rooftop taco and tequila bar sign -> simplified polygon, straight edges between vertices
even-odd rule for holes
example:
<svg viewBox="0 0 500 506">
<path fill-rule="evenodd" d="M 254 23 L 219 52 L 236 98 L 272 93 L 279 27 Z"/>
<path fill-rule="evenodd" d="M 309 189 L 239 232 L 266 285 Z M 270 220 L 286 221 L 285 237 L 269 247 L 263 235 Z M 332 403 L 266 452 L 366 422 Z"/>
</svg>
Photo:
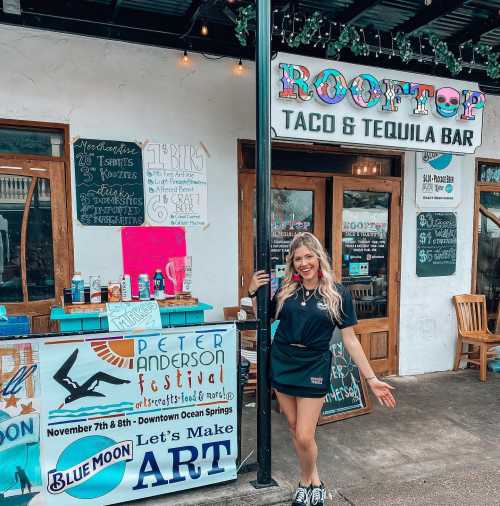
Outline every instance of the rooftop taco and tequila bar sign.
<svg viewBox="0 0 500 506">
<path fill-rule="evenodd" d="M 426 151 L 439 151 L 461 153 L 473 153 L 481 143 L 482 114 L 485 106 L 486 97 L 474 83 L 390 70 L 280 53 L 273 62 L 271 83 L 272 97 L 272 125 L 275 135 L 281 138 L 377 146 Z"/>
</svg>

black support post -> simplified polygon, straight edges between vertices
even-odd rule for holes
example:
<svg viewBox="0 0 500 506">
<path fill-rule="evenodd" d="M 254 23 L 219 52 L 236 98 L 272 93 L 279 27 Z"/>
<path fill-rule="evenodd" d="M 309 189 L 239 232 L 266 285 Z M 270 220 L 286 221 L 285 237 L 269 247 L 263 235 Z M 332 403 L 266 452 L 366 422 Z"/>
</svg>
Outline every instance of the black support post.
<svg viewBox="0 0 500 506">
<path fill-rule="evenodd" d="M 256 23 L 256 62 L 257 112 L 256 146 L 257 222 L 257 252 L 256 259 L 257 269 L 270 272 L 271 200 L 271 185 L 270 90 L 271 26 L 271 0 L 257 0 Z M 257 454 L 258 468 L 255 486 L 262 487 L 276 485 L 271 476 L 271 394 L 269 370 L 271 336 L 269 307 L 270 297 L 270 288 L 268 284 L 259 290 L 257 296 L 258 325 L 257 340 L 257 372 L 258 376 L 257 389 Z"/>
</svg>

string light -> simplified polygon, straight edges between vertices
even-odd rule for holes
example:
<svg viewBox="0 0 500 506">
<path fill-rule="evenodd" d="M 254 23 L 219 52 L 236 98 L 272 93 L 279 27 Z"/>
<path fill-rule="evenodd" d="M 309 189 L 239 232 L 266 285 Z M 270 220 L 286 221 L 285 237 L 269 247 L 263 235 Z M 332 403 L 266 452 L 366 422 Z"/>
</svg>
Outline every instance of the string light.
<svg viewBox="0 0 500 506">
<path fill-rule="evenodd" d="M 368 56 L 373 52 L 378 59 L 382 54 L 391 59 L 397 56 L 404 64 L 414 60 L 420 63 L 442 65 L 454 76 L 460 74 L 464 68 L 483 72 L 492 79 L 500 78 L 500 54 L 483 42 L 468 42 L 458 47 L 454 52 L 448 47 L 448 43 L 431 33 L 412 35 L 401 32 L 387 34 L 387 42 L 391 41 L 388 48 L 381 43 L 386 34 L 376 30 L 374 44 L 368 43 L 367 39 L 370 32 L 349 24 L 341 24 L 330 19 L 319 11 L 305 13 L 297 8 L 284 8 L 279 10 L 273 9 L 272 34 L 280 37 L 282 43 L 294 48 L 301 46 L 320 47 L 325 48 L 327 57 L 339 59 L 343 50 L 349 50 L 356 56 Z M 242 46 L 246 46 L 251 39 L 249 24 L 255 17 L 256 13 L 254 3 L 239 8 L 235 21 L 235 34 Z M 474 48 L 478 56 L 467 56 Z M 337 28 L 332 31 L 332 26 Z"/>
<path fill-rule="evenodd" d="M 243 61 L 242 63 L 241 57 L 235 67 L 235 72 L 238 76 L 239 75 L 243 74 L 244 70 Z"/>
<path fill-rule="evenodd" d="M 189 58 L 187 49 L 185 49 L 181 60 L 183 64 L 188 64 L 190 62 L 190 58 Z"/>
<path fill-rule="evenodd" d="M 204 36 L 208 36 L 209 31 L 206 22 L 203 22 L 201 29 L 201 34 Z"/>
</svg>

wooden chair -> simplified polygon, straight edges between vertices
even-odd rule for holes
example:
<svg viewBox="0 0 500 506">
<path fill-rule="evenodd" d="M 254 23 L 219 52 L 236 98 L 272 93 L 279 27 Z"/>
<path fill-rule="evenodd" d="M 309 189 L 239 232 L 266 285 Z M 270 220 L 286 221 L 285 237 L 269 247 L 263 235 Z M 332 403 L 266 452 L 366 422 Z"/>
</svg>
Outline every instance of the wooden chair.
<svg viewBox="0 0 500 506">
<path fill-rule="evenodd" d="M 456 312 L 458 328 L 457 343 L 454 370 L 458 370 L 461 360 L 465 359 L 466 363 L 471 363 L 479 365 L 480 373 L 480 381 L 486 381 L 487 375 L 487 365 L 488 357 L 495 357 L 499 354 L 498 350 L 494 350 L 495 346 L 500 346 L 500 335 L 491 333 L 487 327 L 487 317 L 486 300 L 484 295 L 474 295 L 465 294 L 461 295 L 453 296 L 453 300 Z M 463 351 L 463 344 L 471 345 L 479 348 L 479 359 L 473 356 L 477 355 L 477 351 Z"/>
<path fill-rule="evenodd" d="M 351 292 L 353 297 L 356 310 L 357 313 L 372 313 L 374 309 L 373 302 L 360 300 L 364 297 L 373 297 L 373 288 L 372 284 L 363 284 L 359 283 L 357 284 L 353 284 L 349 286 Z"/>
</svg>

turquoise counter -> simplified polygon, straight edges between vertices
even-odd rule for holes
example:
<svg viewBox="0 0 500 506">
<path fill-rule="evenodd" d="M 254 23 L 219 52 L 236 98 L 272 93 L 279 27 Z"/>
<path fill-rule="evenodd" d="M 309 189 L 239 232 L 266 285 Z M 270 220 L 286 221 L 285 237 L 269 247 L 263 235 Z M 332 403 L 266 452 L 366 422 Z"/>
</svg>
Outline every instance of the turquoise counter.
<svg viewBox="0 0 500 506">
<path fill-rule="evenodd" d="M 109 330 L 107 317 L 105 312 L 95 312 L 65 313 L 63 309 L 59 307 L 52 309 L 50 317 L 52 321 L 59 321 L 60 332 L 101 330 L 105 331 Z M 160 307 L 160 313 L 163 328 L 182 325 L 186 325 L 204 322 L 204 311 L 213 309 L 213 306 L 203 303 L 199 303 L 195 305 L 185 306 L 168 306 Z"/>
</svg>

